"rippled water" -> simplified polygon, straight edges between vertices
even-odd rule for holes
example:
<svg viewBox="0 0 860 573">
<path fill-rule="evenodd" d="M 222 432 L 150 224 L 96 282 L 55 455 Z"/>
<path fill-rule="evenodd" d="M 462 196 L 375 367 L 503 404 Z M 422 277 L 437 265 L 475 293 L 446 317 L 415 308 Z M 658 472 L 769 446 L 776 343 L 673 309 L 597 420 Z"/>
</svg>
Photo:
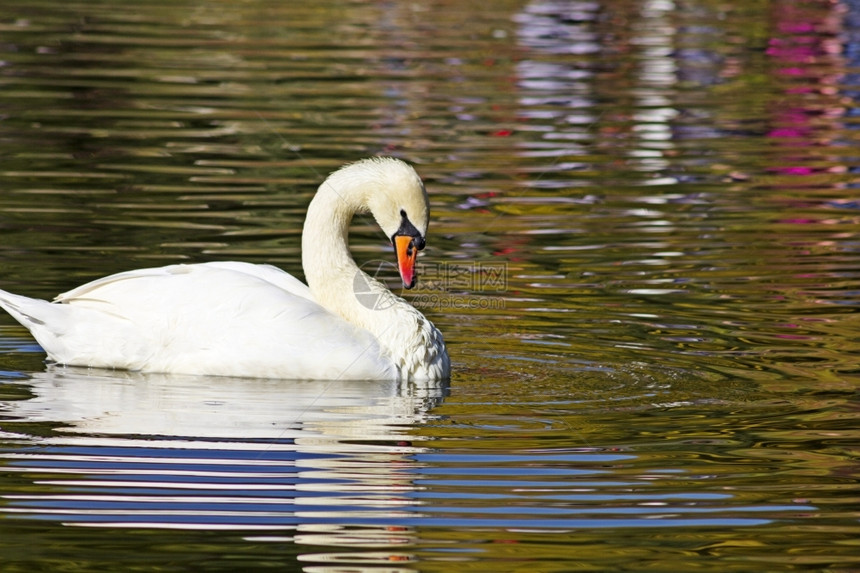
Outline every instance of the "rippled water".
<svg viewBox="0 0 860 573">
<path fill-rule="evenodd" d="M 575 1 L 374 3 L 150 2 L 11 0 L 0 15 L 0 287 L 44 298 L 110 272 L 175 262 L 234 259 L 274 263 L 300 276 L 299 236 L 307 202 L 325 174 L 345 162 L 374 154 L 392 154 L 414 162 L 430 189 L 433 217 L 418 290 L 404 293 L 444 331 L 455 366 L 450 385 L 323 383 L 150 375 L 46 366 L 40 350 L 10 317 L 0 317 L 0 568 L 4 571 L 542 571 L 852 571 L 860 567 L 858 337 L 860 2 Z M 390 260 L 392 253 L 370 219 L 359 219 L 351 237 L 358 261 Z"/>
</svg>

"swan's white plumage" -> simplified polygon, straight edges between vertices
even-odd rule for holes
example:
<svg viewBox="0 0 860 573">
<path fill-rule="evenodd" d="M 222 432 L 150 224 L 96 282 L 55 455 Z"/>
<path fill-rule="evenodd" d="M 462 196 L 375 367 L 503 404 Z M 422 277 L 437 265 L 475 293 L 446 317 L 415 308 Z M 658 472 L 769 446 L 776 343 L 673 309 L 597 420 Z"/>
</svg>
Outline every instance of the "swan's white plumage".
<svg viewBox="0 0 860 573">
<path fill-rule="evenodd" d="M 322 184 L 309 209 L 303 236 L 303 263 L 310 287 L 276 267 L 236 262 L 213 262 L 128 271 L 93 281 L 61 295 L 52 303 L 0 291 L 0 305 L 29 330 L 53 361 L 64 364 L 158 372 L 305 379 L 444 379 L 450 374 L 450 362 L 440 333 L 421 313 L 357 268 L 349 253 L 345 237 L 353 213 L 366 211 L 372 202 L 374 215 L 389 237 L 401 211 L 409 209 L 423 219 L 415 225 L 424 232 L 427 226 L 426 194 L 414 170 L 398 160 L 376 158 L 342 168 Z M 387 304 L 369 305 L 353 291 L 357 280 Z"/>
</svg>

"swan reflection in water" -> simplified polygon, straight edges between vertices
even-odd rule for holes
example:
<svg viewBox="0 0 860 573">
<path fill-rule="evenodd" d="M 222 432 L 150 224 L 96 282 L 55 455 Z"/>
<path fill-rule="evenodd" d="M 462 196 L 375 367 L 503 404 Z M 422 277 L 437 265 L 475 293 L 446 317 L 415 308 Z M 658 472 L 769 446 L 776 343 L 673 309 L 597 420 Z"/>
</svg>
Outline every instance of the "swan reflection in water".
<svg viewBox="0 0 860 573">
<path fill-rule="evenodd" d="M 389 381 L 299 381 L 168 375 L 52 367 L 24 381 L 33 397 L 0 402 L 0 411 L 9 422 L 0 436 L 0 464 L 9 472 L 31 476 L 31 487 L 3 494 L 0 514 L 58 520 L 66 524 L 86 526 L 249 530 L 281 530 L 295 542 L 331 545 L 393 545 L 409 541 L 412 521 L 420 515 L 409 508 L 420 504 L 413 494 L 418 465 L 414 458 L 425 449 L 411 444 L 412 429 L 431 418 L 430 410 L 442 401 L 447 390 L 446 383 L 401 383 Z M 39 436 L 27 436 L 31 421 L 37 424 Z M 44 428 L 46 421 L 57 426 L 46 436 Z"/>
<path fill-rule="evenodd" d="M 118 435 L 164 436 L 198 438 L 253 439 L 306 439 L 312 436 L 328 436 L 332 438 L 390 439 L 405 426 L 419 424 L 426 419 L 431 408 L 441 402 L 447 389 L 446 382 L 344 381 L 303 381 L 160 374 L 67 367 L 53 365 L 44 372 L 34 373 L 26 382 L 34 394 L 32 399 L 7 403 L 8 413 L 21 419 L 62 423 L 64 432 Z"/>
</svg>

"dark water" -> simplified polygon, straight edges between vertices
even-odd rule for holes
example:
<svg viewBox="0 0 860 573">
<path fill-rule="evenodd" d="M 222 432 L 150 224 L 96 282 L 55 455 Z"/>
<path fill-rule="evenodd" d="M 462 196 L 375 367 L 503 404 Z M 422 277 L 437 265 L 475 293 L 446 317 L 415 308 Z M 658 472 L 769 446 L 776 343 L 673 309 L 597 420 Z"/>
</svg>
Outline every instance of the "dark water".
<svg viewBox="0 0 860 573">
<path fill-rule="evenodd" d="M 444 332 L 455 364 L 451 384 L 432 386 L 247 380 L 134 374 L 47 367 L 40 350 L 9 317 L 0 319 L 0 571 L 530 571 L 856 571 L 860 566 L 860 409 L 859 405 L 860 205 L 860 2 L 603 1 L 467 2 L 149 2 L 11 0 L 0 13 L 0 287 L 46 298 L 109 272 L 176 262 L 235 259 L 276 264 L 300 276 L 299 238 L 306 204 L 324 175 L 345 162 L 377 153 L 412 161 L 429 185 L 433 216 L 420 287 L 408 295 Z M 387 260 L 393 255 L 371 220 L 356 220 L 352 243 L 357 260 Z"/>
</svg>

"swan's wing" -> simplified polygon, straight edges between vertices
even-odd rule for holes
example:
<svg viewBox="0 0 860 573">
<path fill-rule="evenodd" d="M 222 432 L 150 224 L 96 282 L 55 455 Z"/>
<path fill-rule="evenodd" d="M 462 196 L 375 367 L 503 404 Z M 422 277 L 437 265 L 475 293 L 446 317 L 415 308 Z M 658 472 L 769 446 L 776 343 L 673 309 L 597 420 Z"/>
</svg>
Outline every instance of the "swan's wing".
<svg viewBox="0 0 860 573">
<path fill-rule="evenodd" d="M 230 261 L 218 262 L 202 263 L 202 265 L 207 267 L 224 269 L 246 274 L 258 278 L 286 291 L 314 302 L 314 298 L 308 286 L 290 274 L 275 266 L 266 264 L 254 264 L 242 262 Z"/>
<path fill-rule="evenodd" d="M 312 301 L 314 300 L 309 288 L 303 283 L 288 273 L 274 266 L 265 264 L 255 264 L 232 261 L 221 261 L 188 265 L 182 264 L 153 268 L 140 269 L 118 273 L 85 284 L 55 297 L 56 302 L 67 302 L 73 299 L 86 297 L 103 286 L 116 282 L 148 277 L 160 277 L 186 274 L 207 269 L 221 269 L 260 279 L 288 292 Z"/>
<path fill-rule="evenodd" d="M 383 357 L 376 338 L 326 310 L 311 299 L 309 290 L 296 279 L 274 267 L 235 263 L 209 263 L 196 265 L 179 265 L 125 272 L 94 281 L 58 296 L 56 304 L 19 297 L 14 302 L 18 319 L 27 326 L 52 359 L 60 363 L 152 371 L 241 376 L 327 379 L 394 378 L 393 366 Z"/>
</svg>

